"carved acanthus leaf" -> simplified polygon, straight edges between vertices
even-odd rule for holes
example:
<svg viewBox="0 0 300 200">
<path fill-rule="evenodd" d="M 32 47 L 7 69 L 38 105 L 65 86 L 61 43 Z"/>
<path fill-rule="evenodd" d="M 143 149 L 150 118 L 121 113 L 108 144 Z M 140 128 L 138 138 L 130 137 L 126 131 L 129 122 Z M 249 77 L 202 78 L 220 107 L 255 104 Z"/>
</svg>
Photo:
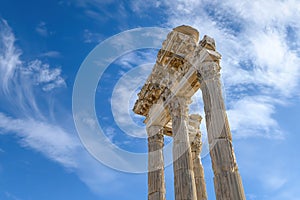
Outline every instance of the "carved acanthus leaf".
<svg viewBox="0 0 300 200">
<path fill-rule="evenodd" d="M 187 118 L 188 116 L 188 107 L 191 102 L 191 99 L 187 97 L 182 97 L 174 96 L 169 102 L 168 106 L 169 106 L 170 115 L 173 117 L 178 117 L 182 116 Z"/>
<path fill-rule="evenodd" d="M 220 69 L 221 69 L 218 63 L 216 62 L 203 62 L 201 66 L 197 73 L 198 78 L 201 84 L 204 80 L 205 81 L 213 79 L 219 79 L 220 75 Z"/>
</svg>

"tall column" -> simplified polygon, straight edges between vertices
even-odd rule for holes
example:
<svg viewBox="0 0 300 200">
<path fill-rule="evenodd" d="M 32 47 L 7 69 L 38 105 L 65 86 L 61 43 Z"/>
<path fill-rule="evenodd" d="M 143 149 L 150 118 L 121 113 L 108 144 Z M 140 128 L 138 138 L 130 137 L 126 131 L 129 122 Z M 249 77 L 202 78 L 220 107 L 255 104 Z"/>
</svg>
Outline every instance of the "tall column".
<svg viewBox="0 0 300 200">
<path fill-rule="evenodd" d="M 200 115 L 196 115 L 194 114 L 189 116 L 189 124 L 190 128 L 189 131 L 189 135 L 191 146 L 192 158 L 193 162 L 193 166 L 195 182 L 197 195 L 197 200 L 207 200 L 206 183 L 205 184 L 204 174 L 204 170 L 201 162 L 200 155 L 202 147 L 201 137 L 200 126 L 199 128 L 202 118 Z"/>
<path fill-rule="evenodd" d="M 198 75 L 203 96 L 207 130 L 210 148 L 210 153 L 214 175 L 214 182 L 216 195 L 216 199 L 221 200 L 245 200 L 244 191 L 241 178 L 238 169 L 232 144 L 232 136 L 230 130 L 221 89 L 220 76 L 220 67 L 218 61 L 207 61 L 202 63 Z"/>
<path fill-rule="evenodd" d="M 175 200 L 197 200 L 194 176 L 191 151 L 189 140 L 188 131 L 188 99 L 184 97 L 175 97 L 171 101 L 169 105 L 170 114 L 172 119 L 173 144 L 173 162 L 174 180 Z"/>
<path fill-rule="evenodd" d="M 163 127 L 159 125 L 149 125 L 151 126 L 147 126 L 148 140 L 148 200 L 165 200 L 165 192 L 166 194 L 165 186 L 164 171 L 164 167 L 163 150 L 164 142 Z"/>
</svg>

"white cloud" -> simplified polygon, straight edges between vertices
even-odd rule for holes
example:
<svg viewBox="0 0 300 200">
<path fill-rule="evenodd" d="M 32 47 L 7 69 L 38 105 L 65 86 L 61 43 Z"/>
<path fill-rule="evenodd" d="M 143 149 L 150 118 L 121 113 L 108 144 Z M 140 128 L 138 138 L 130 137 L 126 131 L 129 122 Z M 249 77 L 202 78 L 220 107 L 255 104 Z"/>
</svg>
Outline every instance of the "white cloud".
<svg viewBox="0 0 300 200">
<path fill-rule="evenodd" d="M 87 29 L 85 29 L 83 33 L 84 42 L 87 43 L 98 43 L 104 39 L 104 36 L 102 34 L 98 33 L 94 33 Z"/>
<path fill-rule="evenodd" d="M 110 19 L 118 20 L 122 20 L 126 17 L 126 13 L 124 7 L 124 3 L 121 1 L 118 3 L 113 12 L 109 9 L 106 8 L 113 3 L 115 2 L 112 0 L 76 0 L 72 2 L 70 2 L 74 5 L 83 9 L 85 15 L 93 19 L 103 22 L 105 22 Z"/>
<path fill-rule="evenodd" d="M 8 91 L 8 83 L 14 74 L 15 68 L 21 64 L 19 57 L 21 55 L 21 51 L 15 48 L 14 44 L 15 40 L 14 36 L 11 32 L 11 30 L 6 21 L 2 19 L 0 19 L 0 53 L 0 75 L 2 84 L 2 89 L 6 94 Z"/>
<path fill-rule="evenodd" d="M 52 69 L 50 68 L 49 64 L 42 63 L 40 60 L 35 60 L 30 62 L 26 68 L 23 68 L 23 74 L 24 72 L 27 76 L 31 76 L 33 78 L 34 84 L 44 86 L 41 88 L 45 91 L 49 91 L 55 88 L 63 87 L 65 86 L 65 82 L 63 78 L 61 76 L 61 70 L 60 68 L 56 68 Z"/>
<path fill-rule="evenodd" d="M 13 108 L 10 117 L 2 111 L 0 113 L 0 134 L 15 134 L 23 147 L 32 149 L 40 153 L 51 160 L 58 163 L 70 172 L 77 174 L 80 179 L 92 190 L 96 193 L 102 194 L 122 187 L 123 183 L 118 183 L 115 171 L 102 165 L 90 155 L 82 145 L 75 131 L 67 131 L 60 125 L 49 122 L 54 120 L 50 120 L 44 110 L 40 110 L 39 103 L 42 99 L 43 106 L 47 106 L 47 102 L 53 100 L 37 90 L 41 89 L 48 92 L 52 89 L 65 86 L 65 82 L 61 75 L 61 69 L 52 67 L 48 64 L 36 59 L 29 62 L 25 62 L 20 59 L 21 51 L 14 46 L 15 39 L 13 34 L 5 20 L 0 20 L 0 31 L 0 73 L 2 85 L 0 93 L 5 94 L 1 96 L 1 101 L 5 101 L 5 105 L 0 109 L 4 109 L 4 106 Z M 116 187 L 107 188 L 104 190 L 102 186 L 112 184 Z M 71 118 L 67 113 L 62 117 Z M 63 127 L 69 127 L 66 123 Z"/>
<path fill-rule="evenodd" d="M 56 51 L 49 51 L 41 54 L 39 55 L 42 57 L 56 58 L 60 58 L 62 56 L 60 52 Z"/>
<path fill-rule="evenodd" d="M 161 3 L 159 0 L 154 0 L 156 1 L 150 0 L 135 0 L 137 1 L 132 1 L 129 3 L 132 10 L 133 11 L 136 13 L 140 14 L 139 15 L 147 13 L 144 11 L 148 8 L 154 7 L 156 8 L 160 7 Z M 151 14 L 149 13 L 148 13 L 146 14 Z"/>
<path fill-rule="evenodd" d="M 67 167 L 76 167 L 76 164 L 74 160 L 75 155 L 73 155 L 79 146 L 80 143 L 59 127 L 52 125 L 46 123 L 41 121 L 36 121 L 32 119 L 16 119 L 7 116 L 0 112 L 0 127 L 6 134 L 11 132 L 15 133 L 20 137 L 22 145 L 32 148 L 42 153 L 52 160 L 56 161 L 62 164 Z"/>
<path fill-rule="evenodd" d="M 253 60 L 255 60 L 255 67 L 253 77 L 255 78 L 254 83 L 267 86 L 273 89 L 274 91 L 279 90 L 276 93 L 285 97 L 292 95 L 297 89 L 299 82 L 298 78 L 300 77 L 299 64 L 300 58 L 294 51 L 290 50 L 288 44 L 284 38 L 285 34 L 281 34 L 280 32 L 276 31 L 268 31 L 260 34 L 251 39 L 253 46 Z"/>
<path fill-rule="evenodd" d="M 111 127 L 107 127 L 104 132 L 105 132 L 105 134 L 108 138 L 109 140 L 113 142 L 114 138 L 116 135 L 117 134 L 115 128 Z"/>
<path fill-rule="evenodd" d="M 40 22 L 37 26 L 35 30 L 36 30 L 37 33 L 44 37 L 45 37 L 49 36 L 49 32 L 45 22 Z"/>
<path fill-rule="evenodd" d="M 285 183 L 286 185 L 287 179 L 285 177 L 278 175 L 278 171 L 276 174 L 268 174 L 262 177 L 263 181 L 266 185 L 265 186 L 270 189 L 273 190 L 277 190 L 282 187 L 283 187 Z"/>
<path fill-rule="evenodd" d="M 251 96 L 249 97 L 245 97 L 238 100 L 232 102 L 231 109 L 227 110 L 231 130 L 236 133 L 236 137 L 244 138 L 249 137 L 255 137 L 276 138 L 278 139 L 283 138 L 283 133 L 280 128 L 277 122 L 272 116 L 275 112 L 275 106 L 273 100 L 268 97 L 264 96 Z"/>
<path fill-rule="evenodd" d="M 155 51 L 147 50 L 149 51 L 139 52 L 131 52 L 117 59 L 115 63 L 121 67 L 121 68 L 129 70 L 137 66 L 139 66 L 151 63 L 151 65 L 155 63 L 157 52 Z M 148 68 L 151 68 L 148 70 L 150 74 L 151 69 L 152 71 L 152 66 L 148 66 Z M 144 80 L 146 78 L 147 78 L 145 74 Z M 147 73 L 145 72 L 144 72 L 142 73 Z"/>
<path fill-rule="evenodd" d="M 132 110 L 137 97 L 137 94 L 145 82 L 153 67 L 155 58 L 155 54 L 151 50 L 146 52 L 132 52 L 122 57 L 116 61 L 116 64 L 121 67 L 122 76 L 113 88 L 113 92 L 111 100 L 112 111 L 115 121 L 120 129 L 124 131 L 124 133 L 135 137 L 146 137 L 145 127 L 142 126 L 136 122 L 137 120 L 141 121 L 141 117 L 135 115 Z M 124 69 L 127 72 L 123 72 Z"/>
<path fill-rule="evenodd" d="M 3 96 L 2 100 L 14 105 L 14 107 L 18 114 L 29 115 L 34 113 L 39 116 L 42 117 L 41 113 L 35 97 L 38 87 L 35 86 L 40 86 L 43 91 L 51 91 L 56 88 L 65 87 L 65 83 L 64 79 L 61 75 L 61 69 L 58 67 L 54 68 L 40 60 L 35 60 L 27 62 L 21 60 L 20 57 L 22 51 L 15 46 L 15 38 L 13 33 L 7 22 L 1 19 L 0 40 L 0 45 L 1 49 L 0 54 L 0 74 L 2 85 L 0 92 Z"/>
<path fill-rule="evenodd" d="M 18 136 L 20 144 L 25 148 L 29 148 L 39 152 L 51 160 L 60 164 L 70 171 L 77 174 L 81 180 L 91 188 L 95 193 L 102 194 L 106 192 L 111 192 L 109 189 L 103 190 L 103 185 L 111 184 L 112 183 L 116 184 L 116 188 L 122 187 L 121 184 L 116 183 L 117 178 L 115 172 L 112 170 L 103 166 L 97 161 L 82 147 L 81 143 L 76 135 L 69 132 L 54 124 L 49 124 L 48 122 L 31 119 L 18 119 L 10 117 L 0 112 L 0 134 L 15 134 Z"/>
</svg>

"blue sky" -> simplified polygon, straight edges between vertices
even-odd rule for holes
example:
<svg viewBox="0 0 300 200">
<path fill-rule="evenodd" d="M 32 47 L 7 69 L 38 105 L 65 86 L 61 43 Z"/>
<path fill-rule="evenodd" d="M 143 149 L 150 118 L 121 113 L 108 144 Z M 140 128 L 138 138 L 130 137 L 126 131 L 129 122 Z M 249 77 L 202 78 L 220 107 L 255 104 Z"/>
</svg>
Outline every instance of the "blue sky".
<svg viewBox="0 0 300 200">
<path fill-rule="evenodd" d="M 94 158 L 80 140 L 74 123 L 72 109 L 72 93 L 77 73 L 83 61 L 98 44 L 119 33 L 133 28 L 150 27 L 172 28 L 184 24 L 193 26 L 199 30 L 201 39 L 205 34 L 215 38 L 218 50 L 222 55 L 222 76 L 224 96 L 233 137 L 233 143 L 247 199 L 251 200 L 278 199 L 294 200 L 300 199 L 298 194 L 300 183 L 299 141 L 300 85 L 300 2 L 296 0 L 242 1 L 238 0 L 216 1 L 179 0 L 173 1 L 162 0 L 126 1 L 103 0 L 43 1 L 31 0 L 27 1 L 4 0 L 0 1 L 0 200 L 22 200 L 99 199 L 104 200 L 121 198 L 130 199 L 147 199 L 147 173 L 126 173 L 119 170 L 124 166 L 120 163 L 120 169 L 112 168 Z M 95 92 L 95 109 L 98 121 L 109 141 L 120 148 L 133 153 L 145 153 L 147 149 L 144 128 L 141 122 L 142 118 L 134 115 L 131 111 L 137 92 L 151 71 L 158 49 L 143 49 L 122 54 L 106 68 Z M 209 199 L 214 199 L 213 176 L 210 159 L 204 147 L 203 162 Z M 167 166 L 166 173 L 167 199 L 174 199 L 172 166 Z M 201 93 L 197 93 L 190 110 L 204 115 Z M 128 37 L 116 39 L 115 44 L 128 44 Z M 206 138 L 205 122 L 202 122 L 201 129 Z M 85 122 L 91 124 L 96 123 L 86 118 Z M 166 144 L 170 142 L 171 138 L 166 138 Z M 162 38 L 167 36 L 161 33 Z"/>
</svg>

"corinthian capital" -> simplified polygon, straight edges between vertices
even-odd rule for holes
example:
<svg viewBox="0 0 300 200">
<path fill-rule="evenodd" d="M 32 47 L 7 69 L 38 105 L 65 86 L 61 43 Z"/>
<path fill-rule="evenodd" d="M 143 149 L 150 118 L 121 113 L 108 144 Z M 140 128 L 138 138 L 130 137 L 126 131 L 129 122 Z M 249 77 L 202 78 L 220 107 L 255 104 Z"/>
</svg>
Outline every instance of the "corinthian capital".
<svg viewBox="0 0 300 200">
<path fill-rule="evenodd" d="M 170 115 L 173 117 L 178 117 L 182 116 L 186 118 L 188 118 L 188 107 L 191 102 L 191 99 L 189 97 L 179 96 L 174 96 L 170 101 L 168 106 L 169 106 Z"/>
<path fill-rule="evenodd" d="M 148 142 L 151 143 L 156 142 L 154 143 L 161 142 L 163 143 L 164 133 L 164 128 L 160 126 L 152 126 L 148 128 L 147 127 L 148 138 Z"/>
<path fill-rule="evenodd" d="M 213 79 L 219 79 L 220 75 L 220 70 L 221 68 L 218 62 L 211 61 L 209 62 L 203 62 L 201 65 L 200 69 L 198 69 L 197 74 L 200 83 L 202 83 L 204 81 L 210 80 Z"/>
<path fill-rule="evenodd" d="M 196 135 L 195 135 L 193 139 L 195 140 L 191 141 L 191 151 L 196 153 L 198 155 L 200 154 L 202 146 L 201 137 L 201 133 L 199 130 Z"/>
<path fill-rule="evenodd" d="M 196 114 L 193 114 L 189 116 L 189 138 L 191 146 L 191 151 L 197 153 L 195 154 L 199 155 L 201 151 L 202 141 L 201 143 L 201 138 L 200 125 L 202 118 L 200 115 Z"/>
</svg>

